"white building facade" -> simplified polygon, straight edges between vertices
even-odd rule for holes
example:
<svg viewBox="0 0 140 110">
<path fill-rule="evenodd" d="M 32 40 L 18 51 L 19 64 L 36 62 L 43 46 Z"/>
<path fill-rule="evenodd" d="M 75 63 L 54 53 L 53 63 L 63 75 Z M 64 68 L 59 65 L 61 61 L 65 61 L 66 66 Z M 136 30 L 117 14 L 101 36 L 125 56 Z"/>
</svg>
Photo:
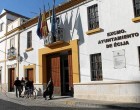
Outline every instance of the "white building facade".
<svg viewBox="0 0 140 110">
<path fill-rule="evenodd" d="M 16 66 L 15 78 L 16 76 L 23 77 L 28 77 L 29 79 L 34 81 L 34 84 L 38 91 L 38 95 L 42 94 L 44 87 L 48 81 L 51 76 L 54 83 L 54 94 L 59 95 L 71 95 L 77 98 L 87 99 L 102 100 L 114 101 L 127 102 L 140 102 L 140 97 L 139 93 L 140 89 L 140 67 L 139 69 L 140 61 L 140 37 L 139 33 L 140 23 L 139 24 L 140 18 L 139 8 L 136 4 L 140 4 L 139 0 L 97 0 L 72 0 L 56 7 L 57 23 L 58 29 L 56 39 L 53 43 L 48 43 L 46 40 L 46 45 L 44 44 L 44 40 L 39 38 L 36 33 L 37 25 L 37 17 L 29 20 L 21 25 L 17 26 L 17 30 L 14 30 L 15 28 L 8 33 L 7 31 L 3 38 L 3 33 L 0 33 L 3 39 L 8 36 L 15 36 L 17 44 L 15 43 L 18 51 L 17 55 L 18 59 L 10 61 L 6 59 L 5 53 L 0 57 L 1 61 L 0 65 L 1 69 L 2 78 L 2 83 L 9 85 L 8 72 L 8 67 Z M 9 47 L 8 39 L 6 41 L 1 42 L 2 51 L 6 52 L 5 51 L 5 47 Z M 51 31 L 51 25 L 49 17 L 49 12 L 46 12 L 47 19 L 47 23 L 50 31 Z M 4 69 L 2 68 L 7 67 Z"/>
</svg>

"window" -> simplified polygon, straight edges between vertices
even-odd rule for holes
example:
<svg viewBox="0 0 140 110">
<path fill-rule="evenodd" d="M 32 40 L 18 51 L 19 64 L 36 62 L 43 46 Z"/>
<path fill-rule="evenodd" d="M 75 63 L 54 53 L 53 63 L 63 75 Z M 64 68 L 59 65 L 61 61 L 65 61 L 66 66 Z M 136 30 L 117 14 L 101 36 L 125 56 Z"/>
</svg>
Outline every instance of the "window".
<svg viewBox="0 0 140 110">
<path fill-rule="evenodd" d="M 140 16 L 140 0 L 133 0 L 134 8 L 135 17 L 136 17 Z"/>
<path fill-rule="evenodd" d="M 32 31 L 29 31 L 27 34 L 27 48 L 31 48 L 32 46 Z"/>
<path fill-rule="evenodd" d="M 0 26 L 0 31 L 3 31 L 3 24 L 5 23 L 1 23 Z"/>
<path fill-rule="evenodd" d="M 10 40 L 10 48 L 15 46 L 15 40 L 16 39 L 12 38 Z"/>
<path fill-rule="evenodd" d="M 101 53 L 97 53 L 99 54 L 94 54 L 90 55 L 90 59 L 91 71 L 91 80 L 94 81 L 102 80 L 102 66 Z"/>
<path fill-rule="evenodd" d="M 0 69 L 0 85 L 2 82 L 1 77 L 2 79 L 1 75 L 2 77 L 2 69 Z"/>
<path fill-rule="evenodd" d="M 87 8 L 88 18 L 88 29 L 90 30 L 94 29 L 99 28 L 99 23 L 98 10 L 98 5 L 96 4 L 94 5 L 93 5 Z"/>
<path fill-rule="evenodd" d="M 57 17 L 56 18 L 57 27 L 60 27 L 60 19 L 61 18 Z"/>
<path fill-rule="evenodd" d="M 139 68 L 140 66 L 140 45 L 138 48 L 138 52 L 139 62 Z"/>
</svg>

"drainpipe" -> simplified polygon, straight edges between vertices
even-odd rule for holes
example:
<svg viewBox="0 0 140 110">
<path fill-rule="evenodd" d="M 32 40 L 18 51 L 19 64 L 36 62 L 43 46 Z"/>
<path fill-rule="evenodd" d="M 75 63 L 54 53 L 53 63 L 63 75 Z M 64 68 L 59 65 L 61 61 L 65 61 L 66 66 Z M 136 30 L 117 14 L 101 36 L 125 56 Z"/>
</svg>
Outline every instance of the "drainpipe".
<svg viewBox="0 0 140 110">
<path fill-rule="evenodd" d="M 6 37 L 6 41 L 5 41 L 5 81 L 4 82 L 6 86 L 6 79 L 7 79 L 7 91 L 9 90 L 9 86 L 8 85 L 9 85 L 8 83 L 10 82 L 8 82 L 8 77 L 7 77 L 8 75 L 6 75 L 7 64 L 6 64 L 7 63 L 7 55 L 6 54 L 7 54 L 7 35 L 4 36 Z M 7 33 L 7 30 L 8 30 L 7 23 L 6 23 L 6 33 Z M 8 74 L 8 71 L 7 71 L 7 74 Z M 6 78 L 7 77 L 7 78 Z"/>
<path fill-rule="evenodd" d="M 7 48 L 7 37 L 6 35 L 5 47 L 5 78 L 4 82 L 6 85 L 6 63 L 7 59 L 6 55 L 7 51 L 6 52 Z"/>
<path fill-rule="evenodd" d="M 19 76 L 19 66 L 20 54 L 20 33 L 18 33 L 18 39 L 17 52 L 17 66 L 18 78 Z"/>
</svg>

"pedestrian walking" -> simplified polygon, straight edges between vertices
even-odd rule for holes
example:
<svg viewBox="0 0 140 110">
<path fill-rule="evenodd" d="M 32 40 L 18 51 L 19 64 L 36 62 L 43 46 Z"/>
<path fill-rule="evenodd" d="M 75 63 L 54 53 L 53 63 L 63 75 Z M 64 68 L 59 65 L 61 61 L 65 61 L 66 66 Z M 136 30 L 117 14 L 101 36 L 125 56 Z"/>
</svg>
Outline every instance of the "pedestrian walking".
<svg viewBox="0 0 140 110">
<path fill-rule="evenodd" d="M 25 77 L 25 91 L 27 91 L 29 89 L 30 85 L 30 83 L 28 77 Z"/>
<path fill-rule="evenodd" d="M 23 92 L 23 88 L 25 85 L 25 81 L 23 77 L 22 76 L 21 83 L 21 94 Z"/>
<path fill-rule="evenodd" d="M 47 95 L 49 95 L 49 99 L 51 100 L 52 98 L 54 87 L 53 82 L 51 77 L 47 85 L 46 89 L 43 94 L 43 96 L 45 99 L 46 101 L 47 99 Z"/>
<path fill-rule="evenodd" d="M 34 86 L 33 81 L 29 81 L 29 89 L 31 90 L 31 94 L 33 94 L 34 88 Z"/>
<path fill-rule="evenodd" d="M 16 97 L 21 97 L 21 82 L 18 77 L 17 77 L 15 81 L 14 80 L 14 84 L 16 88 Z"/>
</svg>

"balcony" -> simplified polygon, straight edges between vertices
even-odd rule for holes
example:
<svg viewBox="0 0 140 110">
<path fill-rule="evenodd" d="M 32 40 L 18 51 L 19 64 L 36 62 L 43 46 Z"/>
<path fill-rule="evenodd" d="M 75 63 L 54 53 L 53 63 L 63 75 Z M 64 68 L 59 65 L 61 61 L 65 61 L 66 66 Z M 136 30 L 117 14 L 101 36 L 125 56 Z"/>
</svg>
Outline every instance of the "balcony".
<svg viewBox="0 0 140 110">
<path fill-rule="evenodd" d="M 64 37 L 63 39 L 64 35 L 63 32 L 63 28 L 59 28 L 56 30 L 56 34 L 55 38 L 52 37 L 51 32 L 49 34 L 45 40 L 44 41 L 44 45 L 48 47 L 50 47 L 58 45 L 64 43 Z"/>
<path fill-rule="evenodd" d="M 8 60 L 12 60 L 16 58 L 16 49 L 14 47 L 10 47 L 12 48 L 8 49 L 7 58 Z"/>
</svg>

